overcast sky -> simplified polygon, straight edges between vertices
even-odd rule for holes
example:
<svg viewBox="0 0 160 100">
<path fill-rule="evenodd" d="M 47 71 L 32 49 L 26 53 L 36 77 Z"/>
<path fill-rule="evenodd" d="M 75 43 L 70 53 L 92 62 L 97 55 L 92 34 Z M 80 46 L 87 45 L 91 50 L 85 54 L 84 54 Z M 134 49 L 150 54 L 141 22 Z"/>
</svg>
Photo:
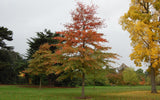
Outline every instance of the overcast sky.
<svg viewBox="0 0 160 100">
<path fill-rule="evenodd" d="M 3 26 L 8 28 L 8 29 L 13 31 L 13 41 L 9 42 L 7 42 L 8 44 L 14 46 L 16 52 L 18 52 L 25 55 L 26 51 L 27 48 L 28 50 L 27 39 L 30 39 L 30 37 L 35 37 L 37 32 L 45 31 L 43 30 L 46 29 L 44 28 L 49 29 L 53 32 L 58 31 L 62 31 L 60 30 L 64 29 L 63 24 L 68 23 L 66 22 L 71 22 L 71 16 L 70 14 L 71 10 L 75 9 L 77 1 L 83 2 L 86 4 L 95 4 L 99 7 L 97 10 L 97 16 L 98 16 L 105 20 L 107 27 L 100 30 L 99 31 L 104 33 L 106 38 L 109 42 L 107 45 L 112 47 L 112 52 L 114 52 L 120 55 L 121 57 L 119 61 L 116 62 L 119 63 L 114 66 L 117 67 L 124 63 L 129 66 L 135 67 L 135 66 L 132 61 L 130 61 L 129 55 L 131 52 L 129 33 L 125 31 L 123 31 L 121 26 L 118 24 L 120 16 L 124 15 L 124 13 L 128 11 L 130 2 L 131 0 L 0 0 L 0 26 Z"/>
</svg>

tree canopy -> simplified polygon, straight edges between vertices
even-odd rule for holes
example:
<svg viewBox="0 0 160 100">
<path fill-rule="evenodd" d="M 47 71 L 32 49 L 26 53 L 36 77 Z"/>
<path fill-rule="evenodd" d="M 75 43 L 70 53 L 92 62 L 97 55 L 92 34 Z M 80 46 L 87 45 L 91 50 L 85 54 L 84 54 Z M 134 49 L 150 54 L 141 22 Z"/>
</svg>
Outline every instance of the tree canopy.
<svg viewBox="0 0 160 100">
<path fill-rule="evenodd" d="M 39 32 L 35 33 L 37 34 L 37 37 L 30 37 L 32 38 L 28 39 L 28 42 L 27 42 L 29 46 L 29 49 L 27 51 L 27 58 L 30 59 L 31 59 L 32 55 L 38 50 L 40 46 L 46 43 L 50 44 L 53 43 L 51 44 L 56 44 L 59 42 L 56 40 L 52 38 L 55 37 L 59 36 L 59 34 L 52 33 L 50 30 L 45 29 L 44 32 Z M 56 48 L 57 47 L 53 46 L 50 48 L 52 51 L 53 53 L 54 51 Z"/>
<path fill-rule="evenodd" d="M 56 73 L 58 74 L 62 72 L 68 73 L 72 73 L 72 75 L 74 75 L 78 73 L 82 78 L 82 98 L 86 97 L 85 96 L 84 94 L 85 76 L 88 72 L 93 70 L 100 69 L 104 66 L 108 65 L 110 61 L 110 59 L 114 59 L 116 58 L 116 54 L 111 53 L 107 52 L 107 51 L 112 48 L 103 46 L 102 43 L 104 43 L 108 42 L 107 40 L 103 38 L 104 33 L 98 33 L 97 30 L 98 29 L 102 27 L 104 22 L 101 18 L 95 16 L 96 14 L 96 6 L 92 5 L 85 5 L 81 3 L 77 2 L 77 8 L 71 12 L 72 19 L 72 23 L 66 24 L 65 26 L 66 30 L 65 31 L 57 32 L 63 36 L 64 37 L 57 37 L 53 38 L 56 39 L 60 41 L 61 42 L 56 45 L 58 49 L 56 51 L 54 55 L 55 63 L 61 63 L 62 65 L 57 67 L 57 71 Z"/>
<path fill-rule="evenodd" d="M 12 51 L 8 50 L 0 49 L 0 84 L 11 84 L 15 83 L 14 84 L 18 82 L 19 80 L 18 76 L 20 71 L 24 70 L 25 67 L 27 67 L 26 64 L 26 62 L 19 53 Z"/>
<path fill-rule="evenodd" d="M 9 31 L 8 28 L 2 27 L 0 27 L 0 47 L 1 49 L 5 49 L 10 50 L 14 48 L 10 46 L 7 46 L 4 40 L 11 41 L 13 40 L 12 35 L 13 37 L 13 33 L 10 29 Z"/>
<path fill-rule="evenodd" d="M 159 7 L 156 5 L 159 5 L 159 0 L 131 0 L 130 8 L 129 8 L 128 12 L 123 15 L 120 20 L 120 24 L 121 24 L 123 29 L 128 31 L 130 34 L 131 42 L 132 40 L 131 45 L 133 48 L 132 52 L 130 55 L 131 60 L 133 60 L 137 67 L 138 66 L 142 66 L 142 62 L 145 62 L 151 64 L 148 66 L 148 70 L 149 68 L 151 73 L 152 92 L 155 93 L 156 93 L 155 80 L 156 71 L 158 71 L 160 61 L 159 56 L 159 52 L 160 48 L 159 43 L 160 31 L 159 24 L 160 26 L 159 17 Z"/>
<path fill-rule="evenodd" d="M 32 55 L 32 59 L 29 61 L 29 65 L 27 69 L 26 68 L 25 72 L 33 75 L 48 75 L 52 73 L 54 73 L 53 66 L 54 62 L 53 64 L 54 60 L 52 55 L 52 51 L 50 49 L 50 45 L 48 44 L 44 44 L 40 46 L 39 50 L 36 51 L 35 54 Z M 41 86 L 41 78 L 40 80 L 40 88 Z"/>
<path fill-rule="evenodd" d="M 123 79 L 126 84 L 130 85 L 134 85 L 138 84 L 139 80 L 138 81 L 138 77 L 136 73 L 133 68 L 126 68 L 122 73 Z"/>
</svg>

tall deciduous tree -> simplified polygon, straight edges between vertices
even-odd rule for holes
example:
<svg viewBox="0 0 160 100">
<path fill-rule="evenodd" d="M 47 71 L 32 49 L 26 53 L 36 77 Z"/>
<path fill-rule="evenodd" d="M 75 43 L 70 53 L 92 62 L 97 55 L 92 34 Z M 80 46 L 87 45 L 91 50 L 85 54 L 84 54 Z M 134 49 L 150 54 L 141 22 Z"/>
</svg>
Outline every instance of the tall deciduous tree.
<svg viewBox="0 0 160 100">
<path fill-rule="evenodd" d="M 40 89 L 41 87 L 41 75 L 46 75 L 50 74 L 54 72 L 53 69 L 53 63 L 54 59 L 53 61 L 52 51 L 50 49 L 50 45 L 48 44 L 44 44 L 40 46 L 39 50 L 36 51 L 35 54 L 34 53 L 32 57 L 34 57 L 29 61 L 29 65 L 25 72 L 33 75 L 40 75 Z"/>
<path fill-rule="evenodd" d="M 103 35 L 102 33 L 98 33 L 97 30 L 98 29 L 102 27 L 104 21 L 100 19 L 101 18 L 95 16 L 96 12 L 96 6 L 93 5 L 89 6 L 83 4 L 78 2 L 77 4 L 78 6 L 75 10 L 71 12 L 72 19 L 72 23 L 68 24 L 65 25 L 66 29 L 65 31 L 59 32 L 60 35 L 61 33 L 63 37 L 58 37 L 54 38 L 57 39 L 61 42 L 57 45 L 58 48 L 55 53 L 54 56 L 56 60 L 55 63 L 61 63 L 62 65 L 57 67 L 57 74 L 62 73 L 60 72 L 72 73 L 72 75 L 74 75 L 78 73 L 81 75 L 82 79 L 82 92 L 81 97 L 84 98 L 85 96 L 84 90 L 85 82 L 85 77 L 86 73 L 93 70 L 100 69 L 107 64 L 108 64 L 111 58 L 116 58 L 116 54 L 105 52 L 110 49 L 112 48 L 103 46 L 102 45 L 103 42 L 107 42 L 107 40 L 102 37 Z M 63 42 L 63 44 L 60 43 Z"/>
<path fill-rule="evenodd" d="M 10 46 L 6 46 L 6 42 L 5 44 L 4 40 L 10 41 L 14 40 L 12 38 L 13 32 L 9 30 L 7 29 L 9 28 L 1 27 L 0 28 L 0 47 L 1 49 L 5 49 L 10 50 L 14 48 Z"/>
<path fill-rule="evenodd" d="M 142 66 L 142 62 L 150 63 L 149 64 L 148 69 L 150 70 L 151 82 L 152 87 L 151 90 L 152 93 L 157 93 L 155 80 L 156 72 L 157 71 L 158 71 L 160 59 L 159 58 L 159 52 L 160 48 L 159 44 L 160 30 L 159 25 L 160 27 L 160 23 L 158 18 L 159 14 L 158 9 L 159 11 L 159 6 L 157 6 L 160 2 L 159 0 L 131 0 L 130 8 L 129 8 L 128 12 L 124 14 L 125 15 L 121 17 L 120 24 L 122 25 L 123 29 L 128 31 L 130 33 L 130 37 L 132 41 L 131 46 L 133 47 L 133 51 L 130 56 L 131 60 L 134 60 L 134 63 L 138 66 Z"/>
</svg>

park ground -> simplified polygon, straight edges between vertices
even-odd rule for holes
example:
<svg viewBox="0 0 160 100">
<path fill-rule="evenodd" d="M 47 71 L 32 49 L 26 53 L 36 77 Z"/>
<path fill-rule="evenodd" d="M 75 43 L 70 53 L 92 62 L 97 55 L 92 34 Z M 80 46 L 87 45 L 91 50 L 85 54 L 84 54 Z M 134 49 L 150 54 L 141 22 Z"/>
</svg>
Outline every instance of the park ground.
<svg viewBox="0 0 160 100">
<path fill-rule="evenodd" d="M 78 100 L 77 98 L 80 96 L 81 92 L 81 87 L 73 88 L 51 88 L 45 87 L 40 89 L 38 88 L 25 86 L 19 85 L 0 85 L 0 100 Z M 150 86 L 95 86 L 97 87 L 87 86 L 89 87 L 85 87 L 86 92 L 85 95 L 91 98 L 86 100 L 160 100 L 160 90 L 158 94 L 151 94 L 150 91 Z M 158 90 L 160 89 L 160 86 L 157 86 Z"/>
</svg>

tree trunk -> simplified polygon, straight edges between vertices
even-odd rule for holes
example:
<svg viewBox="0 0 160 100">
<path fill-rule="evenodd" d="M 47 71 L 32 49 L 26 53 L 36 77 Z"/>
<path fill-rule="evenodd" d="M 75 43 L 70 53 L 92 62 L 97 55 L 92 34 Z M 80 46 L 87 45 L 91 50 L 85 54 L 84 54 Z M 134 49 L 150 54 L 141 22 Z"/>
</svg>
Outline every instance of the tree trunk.
<svg viewBox="0 0 160 100">
<path fill-rule="evenodd" d="M 41 90 L 41 84 L 42 86 L 41 81 L 41 76 L 40 78 L 40 82 L 39 87 Z"/>
<path fill-rule="evenodd" d="M 85 96 L 84 85 L 85 87 L 85 73 L 82 73 L 82 90 L 81 97 L 84 98 Z"/>
<path fill-rule="evenodd" d="M 95 88 L 95 84 L 96 86 L 95 79 L 95 69 L 94 72 L 94 90 Z"/>
<path fill-rule="evenodd" d="M 51 88 L 52 82 L 51 84 L 52 80 L 52 78 L 51 80 L 50 75 L 48 75 L 48 84 Z"/>
<path fill-rule="evenodd" d="M 155 70 L 152 66 L 151 69 L 151 93 L 157 93 L 156 87 L 155 74 Z"/>
<path fill-rule="evenodd" d="M 32 83 L 32 78 L 29 78 L 28 81 L 29 81 L 29 85 L 33 84 Z"/>
</svg>

